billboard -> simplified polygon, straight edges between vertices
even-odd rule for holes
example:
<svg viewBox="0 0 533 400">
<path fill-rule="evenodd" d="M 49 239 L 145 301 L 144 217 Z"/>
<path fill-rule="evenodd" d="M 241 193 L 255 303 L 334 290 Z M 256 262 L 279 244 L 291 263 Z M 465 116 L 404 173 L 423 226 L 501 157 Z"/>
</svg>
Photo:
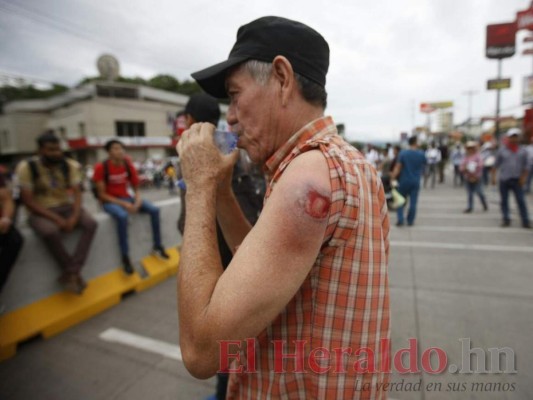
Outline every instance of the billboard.
<svg viewBox="0 0 533 400">
<path fill-rule="evenodd" d="M 516 50 L 516 34 L 517 28 L 515 22 L 508 23 L 487 25 L 486 40 L 486 58 L 499 59 L 510 57 L 514 55 Z"/>
<path fill-rule="evenodd" d="M 444 109 L 453 107 L 453 102 L 451 101 L 443 101 L 441 102 L 429 102 L 421 103 L 420 106 L 420 112 L 425 113 L 430 113 L 437 110 L 438 109 Z"/>
<path fill-rule="evenodd" d="M 509 78 L 502 78 L 500 79 L 492 79 L 487 81 L 487 90 L 494 90 L 509 89 L 511 86 L 511 79 Z"/>
<path fill-rule="evenodd" d="M 533 104 L 533 75 L 531 75 L 523 78 L 522 102 L 523 105 L 532 104 Z"/>
<path fill-rule="evenodd" d="M 517 15 L 516 22 L 517 26 L 517 30 L 527 29 L 532 30 L 533 30 L 533 9 L 531 6 L 529 9 L 522 11 L 518 12 Z"/>
</svg>

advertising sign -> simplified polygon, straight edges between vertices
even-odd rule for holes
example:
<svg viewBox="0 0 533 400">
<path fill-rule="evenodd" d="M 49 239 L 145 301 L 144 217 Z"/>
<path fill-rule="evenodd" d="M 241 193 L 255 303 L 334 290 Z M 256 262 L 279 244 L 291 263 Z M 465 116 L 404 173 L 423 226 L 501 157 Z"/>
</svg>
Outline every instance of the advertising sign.
<svg viewBox="0 0 533 400">
<path fill-rule="evenodd" d="M 518 30 L 526 29 L 533 30 L 533 6 L 528 9 L 523 11 L 518 12 L 517 15 L 516 21 L 517 29 Z"/>
<path fill-rule="evenodd" d="M 487 25 L 486 40 L 486 58 L 500 59 L 510 57 L 514 55 L 516 50 L 516 32 L 517 30 L 515 22 L 508 23 Z"/>
<path fill-rule="evenodd" d="M 528 76 L 523 78 L 522 103 L 523 105 L 532 104 L 533 104 L 533 74 L 532 76 Z"/>
<path fill-rule="evenodd" d="M 487 81 L 487 90 L 494 90 L 509 89 L 511 86 L 511 79 L 509 78 L 503 78 L 501 79 L 492 79 Z"/>
</svg>

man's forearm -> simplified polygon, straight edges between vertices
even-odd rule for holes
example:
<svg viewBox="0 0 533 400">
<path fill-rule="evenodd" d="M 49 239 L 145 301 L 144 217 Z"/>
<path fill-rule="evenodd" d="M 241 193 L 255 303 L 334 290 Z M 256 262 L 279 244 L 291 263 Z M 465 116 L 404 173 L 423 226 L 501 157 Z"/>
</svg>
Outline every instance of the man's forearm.
<svg viewBox="0 0 533 400">
<path fill-rule="evenodd" d="M 79 188 L 75 188 L 77 189 L 74 189 L 74 195 L 73 210 L 71 218 L 78 220 L 80 216 L 81 212 L 81 207 L 82 197 L 81 192 Z"/>
<path fill-rule="evenodd" d="M 215 220 L 215 188 L 201 191 L 187 190 L 187 203 L 184 239 L 178 273 L 178 307 L 180 327 L 180 340 L 183 348 L 190 349 L 195 355 L 199 349 L 204 350 L 213 346 L 207 332 L 211 327 L 208 321 L 204 320 L 211 296 L 218 280 L 223 271 L 218 251 Z"/>
<path fill-rule="evenodd" d="M 231 191 L 222 195 L 218 194 L 216 207 L 217 215 L 217 219 L 223 233 L 225 240 L 232 252 L 239 246 L 250 231 L 252 227 L 248 220 L 246 218 L 233 192 Z"/>
<path fill-rule="evenodd" d="M 26 207 L 33 213 L 40 216 L 44 217 L 54 222 L 57 222 L 58 218 L 62 218 L 59 215 L 52 211 L 40 205 L 33 200 L 32 200 L 25 202 Z"/>
</svg>

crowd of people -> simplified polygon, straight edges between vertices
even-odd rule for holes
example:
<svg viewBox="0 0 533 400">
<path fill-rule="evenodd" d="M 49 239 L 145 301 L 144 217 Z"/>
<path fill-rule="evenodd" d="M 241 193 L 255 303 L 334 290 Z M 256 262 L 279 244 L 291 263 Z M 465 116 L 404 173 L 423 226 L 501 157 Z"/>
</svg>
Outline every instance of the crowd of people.
<svg viewBox="0 0 533 400">
<path fill-rule="evenodd" d="M 179 169 L 167 172 L 176 180 L 184 179 L 183 212 L 177 223 L 184 236 L 177 280 L 178 316 L 183 364 L 194 377 L 205 379 L 224 369 L 218 381 L 220 388 L 217 398 L 342 398 L 383 399 L 390 376 L 380 364 L 390 350 L 381 344 L 390 342 L 390 305 L 388 276 L 390 221 L 384 187 L 392 188 L 409 201 L 397 208 L 397 227 L 415 225 L 417 201 L 422 183 L 435 189 L 437 182 L 444 182 L 444 171 L 449 158 L 447 146 L 431 144 L 422 152 L 416 137 L 409 138 L 407 148 L 389 146 L 381 152 L 370 146 L 365 155 L 355 149 L 339 135 L 333 118 L 324 114 L 327 102 L 325 86 L 329 63 L 329 45 L 322 35 L 305 24 L 279 17 L 263 17 L 240 27 L 228 59 L 191 75 L 205 91 L 213 97 L 229 98 L 227 117 L 250 161 L 261 166 L 267 181 L 263 202 L 250 198 L 256 192 L 241 151 L 222 154 L 213 143 L 214 123 L 218 118 L 214 99 L 201 95 L 191 97 L 186 130 L 178 143 Z M 18 165 L 17 174 L 21 201 L 30 211 L 30 225 L 41 236 L 63 271 L 59 280 L 70 291 L 81 294 L 86 284 L 80 274 L 98 225 L 81 204 L 79 164 L 63 156 L 57 138 L 49 132 L 38 138 L 39 155 Z M 499 181 L 503 226 L 510 226 L 508 192 L 515 193 L 524 228 L 530 228 L 523 188 L 531 171 L 531 158 L 520 144 L 520 131 L 510 130 L 498 148 L 483 158 L 476 141 L 456 146 L 452 157 L 457 185 L 463 182 L 468 192 L 467 212 L 473 212 L 473 194 L 477 194 L 487 210 L 482 188 L 484 173 Z M 115 219 L 125 274 L 133 273 L 128 254 L 127 216 L 142 211 L 150 215 L 154 251 L 159 257 L 168 257 L 162 244 L 158 208 L 143 200 L 138 189 L 139 179 L 135 166 L 126 158 L 124 146 L 116 139 L 105 144 L 109 157 L 94 168 L 95 191 L 105 211 Z M 369 370 L 346 368 L 345 358 L 332 360 L 325 371 L 316 362 L 316 349 L 333 354 L 338 349 L 363 349 L 371 352 L 377 364 Z M 19 243 L 4 260 L 15 261 L 22 242 L 13 224 L 13 207 L 7 189 L 1 188 L 2 210 L 0 225 L 1 243 Z M 239 357 L 222 367 L 221 344 L 245 342 L 254 365 Z M 59 234 L 79 227 L 83 234 L 73 255 L 66 253 Z M 286 345 L 305 343 L 294 355 L 272 344 L 282 342 Z M 253 367 L 253 374 L 233 373 Z M 348 353 L 348 360 L 358 355 Z"/>
<path fill-rule="evenodd" d="M 472 140 L 454 143 L 448 157 L 448 147 L 444 145 L 438 146 L 432 141 L 425 150 L 421 149 L 415 137 L 410 138 L 406 149 L 388 144 L 381 151 L 370 144 L 365 154 L 368 161 L 377 168 L 383 181 L 386 192 L 395 189 L 407 199 L 408 207 L 407 225 L 413 225 L 416 215 L 417 203 L 420 187 L 426 188 L 429 180 L 431 189 L 435 188 L 436 182 L 443 183 L 446 165 L 449 160 L 453 169 L 453 187 L 465 187 L 467 195 L 467 205 L 463 213 L 472 213 L 474 209 L 474 196 L 479 198 L 483 211 L 488 211 L 489 205 L 483 189 L 491 184 L 498 186 L 502 218 L 501 227 L 507 227 L 511 225 L 509 206 L 509 194 L 514 193 L 522 226 L 527 229 L 531 227 L 525 195 L 531 193 L 531 184 L 533 180 L 533 140 L 526 144 L 519 128 L 511 128 L 503 136 L 498 147 L 493 141 L 482 143 Z M 404 204 L 397 209 L 397 226 L 404 226 Z"/>
</svg>

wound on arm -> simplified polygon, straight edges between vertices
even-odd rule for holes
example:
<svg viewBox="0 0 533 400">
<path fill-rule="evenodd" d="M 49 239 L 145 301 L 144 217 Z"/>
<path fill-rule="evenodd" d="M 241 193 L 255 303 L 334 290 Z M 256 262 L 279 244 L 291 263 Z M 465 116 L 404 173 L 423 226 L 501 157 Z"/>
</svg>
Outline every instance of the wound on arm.
<svg viewBox="0 0 533 400">
<path fill-rule="evenodd" d="M 305 213 L 314 219 L 323 219 L 327 217 L 330 209 L 331 203 L 329 196 L 324 195 L 314 188 L 308 188 L 303 196 L 305 197 L 298 202 L 303 209 Z"/>
</svg>

